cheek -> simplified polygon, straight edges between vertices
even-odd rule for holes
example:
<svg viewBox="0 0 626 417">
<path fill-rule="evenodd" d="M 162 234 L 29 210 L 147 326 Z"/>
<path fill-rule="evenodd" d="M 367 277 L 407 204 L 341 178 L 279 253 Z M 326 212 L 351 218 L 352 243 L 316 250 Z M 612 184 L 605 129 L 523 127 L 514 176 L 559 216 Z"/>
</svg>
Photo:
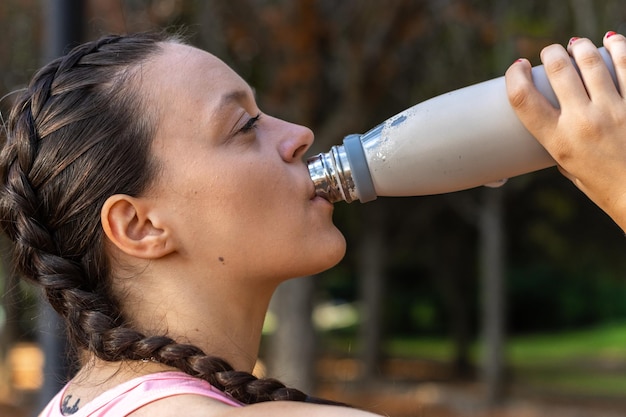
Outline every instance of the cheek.
<svg viewBox="0 0 626 417">
<path fill-rule="evenodd" d="M 240 169 L 221 176 L 222 182 L 218 185 L 223 209 L 248 224 L 257 222 L 260 226 L 269 222 L 275 227 L 281 226 L 276 222 L 287 217 L 295 217 L 297 213 L 293 213 L 294 187 L 287 172 L 281 172 L 278 167 L 269 163 L 260 163 L 258 159 L 247 163 L 243 162 L 238 165 Z"/>
<path fill-rule="evenodd" d="M 237 176 L 224 174 L 216 177 L 216 181 L 212 181 L 197 192 L 196 196 L 203 196 L 194 203 L 194 209 L 190 211 L 191 216 L 195 210 L 203 220 L 203 224 L 198 226 L 204 233 L 208 233 L 216 238 L 216 244 L 222 243 L 247 245 L 256 242 L 266 244 L 272 236 L 283 231 L 281 225 L 285 221 L 295 221 L 296 214 L 287 208 L 288 202 L 284 195 L 277 195 L 280 188 L 274 183 L 270 181 L 259 181 L 259 177 L 251 174 Z"/>
<path fill-rule="evenodd" d="M 271 157 L 254 153 L 254 157 L 222 158 L 182 167 L 171 186 L 174 193 L 180 196 L 181 213 L 186 219 L 181 218 L 195 238 L 212 247 L 221 247 L 230 251 L 239 246 L 243 249 L 252 245 L 273 246 L 288 239 L 300 229 L 296 226 L 303 221 L 304 211 L 303 205 L 298 206 L 294 182 L 292 173 L 280 170 L 280 165 L 273 163 Z"/>
</svg>

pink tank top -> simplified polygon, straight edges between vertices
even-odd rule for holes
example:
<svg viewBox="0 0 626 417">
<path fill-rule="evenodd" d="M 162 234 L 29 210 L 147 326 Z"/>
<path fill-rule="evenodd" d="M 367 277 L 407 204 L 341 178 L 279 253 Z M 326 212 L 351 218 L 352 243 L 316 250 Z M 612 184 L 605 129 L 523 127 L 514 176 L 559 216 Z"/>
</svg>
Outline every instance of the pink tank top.
<svg viewBox="0 0 626 417">
<path fill-rule="evenodd" d="M 125 416 L 154 401 L 172 396 L 186 394 L 194 394 L 212 398 L 234 407 L 242 407 L 242 404 L 203 380 L 191 376 L 181 372 L 160 372 L 139 377 L 121 384 L 107 391 L 83 406 L 75 413 L 69 416 L 76 417 Z M 68 386 L 66 385 L 51 401 L 38 417 L 64 417 L 60 410 L 64 394 Z"/>
</svg>

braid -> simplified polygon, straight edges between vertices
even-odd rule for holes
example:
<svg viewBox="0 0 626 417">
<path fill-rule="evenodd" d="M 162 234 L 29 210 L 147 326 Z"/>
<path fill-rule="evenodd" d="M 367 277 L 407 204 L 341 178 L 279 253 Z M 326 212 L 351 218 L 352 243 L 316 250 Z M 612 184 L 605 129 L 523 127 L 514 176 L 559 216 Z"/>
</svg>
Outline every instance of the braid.
<svg viewBox="0 0 626 417">
<path fill-rule="evenodd" d="M 130 327 L 111 289 L 111 270 L 104 248 L 104 240 L 100 217 L 101 208 L 108 197 L 115 194 L 140 195 L 148 186 L 157 168 L 148 151 L 157 124 L 131 82 L 141 64 L 160 52 L 162 43 L 178 39 L 158 34 L 142 34 L 129 36 L 109 36 L 80 46 L 41 69 L 14 105 L 6 128 L 7 140 L 0 154 L 0 226 L 14 243 L 14 264 L 18 273 L 41 288 L 52 306 L 65 320 L 68 338 L 75 349 L 85 350 L 105 361 L 141 360 L 150 359 L 179 369 L 191 375 L 205 380 L 244 403 L 278 400 L 326 402 L 312 398 L 273 379 L 259 379 L 249 373 L 236 371 L 224 360 L 206 354 L 195 346 L 178 343 L 166 336 L 145 335 Z"/>
<path fill-rule="evenodd" d="M 0 157 L 2 192 L 0 208 L 3 229 L 14 242 L 14 259 L 16 269 L 26 278 L 41 286 L 52 307 L 65 319 L 69 337 L 76 347 L 98 352 L 99 348 L 98 331 L 121 325 L 121 315 L 109 298 L 105 284 L 108 266 L 101 247 L 101 236 L 98 227 L 100 203 L 110 194 L 110 185 L 94 176 L 82 183 L 75 174 L 99 167 L 84 154 L 91 149 L 104 156 L 104 149 L 111 144 L 91 126 L 80 126 L 83 136 L 78 140 L 72 127 L 102 110 L 105 97 L 98 97 L 100 76 L 85 77 L 86 72 L 102 73 L 107 70 L 107 52 L 98 66 L 96 61 L 78 63 L 85 57 L 123 38 L 111 36 L 79 47 L 66 56 L 55 60 L 36 74 L 28 88 L 15 105 L 9 119 L 7 143 Z M 94 186 L 95 192 L 88 196 L 84 191 L 89 186 Z M 129 184 L 128 191 L 132 192 L 133 184 Z M 91 216 L 80 213 L 91 212 Z"/>
<path fill-rule="evenodd" d="M 154 361 L 179 369 L 188 374 L 205 380 L 215 387 L 225 392 L 240 401 L 248 404 L 273 400 L 312 401 L 324 402 L 312 398 L 294 388 L 288 388 L 282 383 L 274 379 L 268 378 L 260 379 L 249 373 L 234 370 L 230 364 L 218 357 L 207 355 L 200 349 L 193 345 L 178 343 L 169 337 L 161 336 L 145 337 L 136 331 L 125 329 L 114 329 L 108 334 L 111 347 L 110 355 L 122 355 L 113 360 L 149 358 Z"/>
</svg>

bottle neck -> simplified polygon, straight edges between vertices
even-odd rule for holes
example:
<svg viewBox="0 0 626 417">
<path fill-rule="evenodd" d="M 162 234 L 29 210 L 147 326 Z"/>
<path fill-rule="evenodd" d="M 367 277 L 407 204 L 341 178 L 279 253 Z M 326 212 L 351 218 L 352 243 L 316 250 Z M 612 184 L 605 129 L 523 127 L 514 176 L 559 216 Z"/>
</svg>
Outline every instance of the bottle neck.
<svg viewBox="0 0 626 417">
<path fill-rule="evenodd" d="M 358 198 L 349 163 L 344 146 L 333 146 L 328 153 L 321 153 L 307 160 L 307 164 L 311 178 L 315 186 L 316 194 L 326 199 L 332 203 L 343 201 L 350 203 Z"/>
</svg>

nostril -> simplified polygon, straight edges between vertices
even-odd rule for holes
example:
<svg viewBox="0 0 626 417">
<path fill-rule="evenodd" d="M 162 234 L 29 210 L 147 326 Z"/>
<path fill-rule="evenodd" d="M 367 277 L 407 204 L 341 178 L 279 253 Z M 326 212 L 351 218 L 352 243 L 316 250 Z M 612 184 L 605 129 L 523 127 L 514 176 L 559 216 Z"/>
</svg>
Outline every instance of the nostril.
<svg viewBox="0 0 626 417">
<path fill-rule="evenodd" d="M 296 149 L 293 154 L 293 158 L 296 159 L 301 158 L 307 150 L 309 146 L 304 144 L 303 144 Z"/>
<path fill-rule="evenodd" d="M 282 131 L 276 136 L 280 137 L 278 147 L 281 156 L 284 160 L 289 162 L 297 159 L 301 159 L 307 151 L 313 142 L 313 134 L 311 130 L 305 127 L 287 122 L 281 121 L 284 125 L 284 131 Z"/>
</svg>

